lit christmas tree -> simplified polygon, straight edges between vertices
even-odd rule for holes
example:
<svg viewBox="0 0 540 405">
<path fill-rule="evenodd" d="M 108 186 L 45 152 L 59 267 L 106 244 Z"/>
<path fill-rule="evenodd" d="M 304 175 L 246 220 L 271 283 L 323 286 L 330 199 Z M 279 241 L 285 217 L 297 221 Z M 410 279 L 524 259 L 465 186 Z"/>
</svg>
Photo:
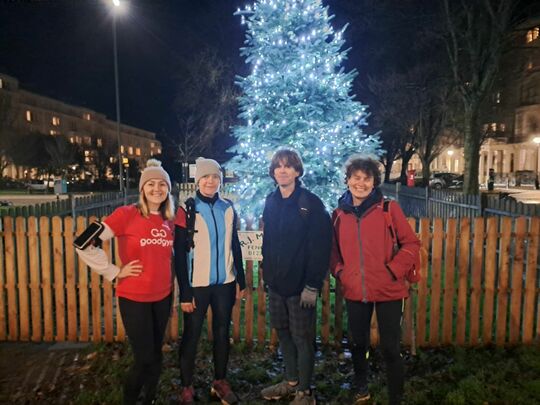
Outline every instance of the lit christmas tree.
<svg viewBox="0 0 540 405">
<path fill-rule="evenodd" d="M 343 164 L 350 155 L 356 153 L 379 154 L 379 141 L 376 137 L 364 135 L 360 127 L 366 124 L 366 106 L 354 100 L 355 95 L 350 95 L 353 78 L 357 75 L 356 71 L 345 73 L 341 65 L 349 50 L 342 50 L 344 43 L 343 34 L 347 26 L 336 32 L 329 23 L 332 18 L 320 0 L 258 0 L 254 4 L 236 12 L 247 26 L 246 46 L 241 49 L 241 53 L 252 68 L 252 73 L 246 77 L 238 77 L 238 83 L 243 91 L 240 101 L 241 116 L 245 121 L 245 125 L 235 127 L 233 132 L 238 143 L 229 150 L 236 154 L 226 166 L 237 174 L 240 180 L 235 187 L 240 197 L 239 209 L 245 214 L 260 215 L 264 202 L 264 198 L 275 186 L 267 171 L 271 157 L 278 147 L 291 147 L 298 151 L 303 160 L 305 172 L 302 182 L 321 198 L 328 208 L 334 207 L 343 191 Z"/>
</svg>

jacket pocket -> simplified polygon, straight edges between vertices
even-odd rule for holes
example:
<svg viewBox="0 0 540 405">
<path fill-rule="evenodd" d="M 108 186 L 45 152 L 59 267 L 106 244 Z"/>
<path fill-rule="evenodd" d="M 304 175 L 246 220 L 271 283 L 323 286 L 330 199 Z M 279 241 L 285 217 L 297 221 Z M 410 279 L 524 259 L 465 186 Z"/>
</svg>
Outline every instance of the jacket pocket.
<svg viewBox="0 0 540 405">
<path fill-rule="evenodd" d="M 387 264 L 385 264 L 385 268 L 394 282 L 396 282 L 398 280 L 396 275 L 395 274 Z"/>
</svg>

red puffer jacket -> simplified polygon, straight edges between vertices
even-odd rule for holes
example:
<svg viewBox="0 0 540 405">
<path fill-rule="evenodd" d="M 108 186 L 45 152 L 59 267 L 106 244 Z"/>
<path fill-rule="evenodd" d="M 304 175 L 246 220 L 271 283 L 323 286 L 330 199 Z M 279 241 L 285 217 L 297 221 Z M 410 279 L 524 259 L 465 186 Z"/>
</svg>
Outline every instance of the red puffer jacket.
<svg viewBox="0 0 540 405">
<path fill-rule="evenodd" d="M 415 262 L 415 258 L 419 255 L 420 242 L 408 222 L 403 212 L 397 203 L 392 202 L 391 214 L 400 249 L 397 253 L 393 256 L 393 244 L 390 232 L 385 221 L 383 209 L 383 197 L 380 190 L 376 189 L 359 207 L 353 207 L 351 194 L 347 191 L 340 199 L 339 206 L 333 213 L 334 238 L 331 259 L 331 270 L 333 275 L 341 281 L 343 293 L 346 299 L 355 301 L 374 302 L 397 300 L 408 296 L 408 287 L 404 277 Z"/>
</svg>

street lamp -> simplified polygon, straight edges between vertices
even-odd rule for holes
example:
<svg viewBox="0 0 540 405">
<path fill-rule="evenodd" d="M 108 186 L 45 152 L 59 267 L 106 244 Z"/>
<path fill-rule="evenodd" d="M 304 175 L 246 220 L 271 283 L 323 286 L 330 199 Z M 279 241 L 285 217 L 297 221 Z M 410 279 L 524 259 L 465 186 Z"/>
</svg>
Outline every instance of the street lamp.
<svg viewBox="0 0 540 405">
<path fill-rule="evenodd" d="M 113 8 L 113 17 L 112 21 L 113 27 L 113 41 L 114 63 L 115 89 L 116 115 L 116 128 L 118 148 L 118 156 L 119 182 L 119 191 L 122 193 L 124 189 L 123 184 L 123 172 L 122 157 L 120 133 L 120 101 L 119 88 L 118 61 L 116 20 L 121 8 L 120 0 L 112 0 Z"/>
<path fill-rule="evenodd" d="M 539 164 L 540 156 L 540 136 L 535 136 L 532 141 L 537 145 L 536 165 L 535 176 L 535 188 L 538 189 L 538 173 L 540 169 L 540 162 Z"/>
</svg>

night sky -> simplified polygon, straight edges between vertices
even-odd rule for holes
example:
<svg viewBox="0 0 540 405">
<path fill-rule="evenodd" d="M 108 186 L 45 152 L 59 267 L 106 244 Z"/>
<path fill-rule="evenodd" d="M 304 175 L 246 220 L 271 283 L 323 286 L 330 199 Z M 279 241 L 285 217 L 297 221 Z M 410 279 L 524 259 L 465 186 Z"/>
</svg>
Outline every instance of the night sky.
<svg viewBox="0 0 540 405">
<path fill-rule="evenodd" d="M 0 1 L 0 71 L 18 78 L 22 88 L 73 104 L 87 107 L 115 119 L 111 0 L 25 1 Z M 239 6 L 251 3 L 244 0 L 133 0 L 128 2 L 128 11 L 118 18 L 118 35 L 120 90 L 122 122 L 158 133 L 171 130 L 175 121 L 172 105 L 177 92 L 175 77 L 183 64 L 198 50 L 206 46 L 213 48 L 234 67 L 237 74 L 246 75 L 246 67 L 238 52 L 244 40 L 244 27 L 233 13 Z M 393 65 L 392 55 L 382 55 L 377 36 L 381 32 L 393 36 L 392 29 L 402 37 L 404 28 L 414 28 L 414 21 L 386 24 L 385 15 L 380 18 L 367 17 L 369 10 L 360 10 L 354 0 L 324 0 L 336 17 L 332 24 L 337 28 L 350 21 L 351 25 L 346 33 L 347 45 L 353 48 L 345 65 L 347 71 L 355 67 L 360 73 L 354 84 L 357 93 L 370 70 L 378 70 L 377 63 L 387 68 Z"/>
<path fill-rule="evenodd" d="M 0 71 L 18 78 L 22 88 L 104 113 L 110 118 L 115 119 L 112 20 L 107 0 L 78 0 L 66 1 L 0 2 Z M 208 44 L 218 49 L 222 56 L 241 63 L 238 51 L 243 39 L 242 27 L 232 14 L 236 7 L 236 1 L 173 0 L 167 1 L 129 1 L 128 12 L 118 17 L 119 70 L 122 122 L 156 132 L 165 126 L 170 118 L 172 101 L 175 95 L 175 70 L 202 44 Z"/>
</svg>

